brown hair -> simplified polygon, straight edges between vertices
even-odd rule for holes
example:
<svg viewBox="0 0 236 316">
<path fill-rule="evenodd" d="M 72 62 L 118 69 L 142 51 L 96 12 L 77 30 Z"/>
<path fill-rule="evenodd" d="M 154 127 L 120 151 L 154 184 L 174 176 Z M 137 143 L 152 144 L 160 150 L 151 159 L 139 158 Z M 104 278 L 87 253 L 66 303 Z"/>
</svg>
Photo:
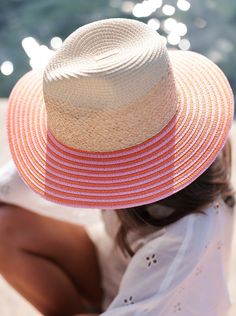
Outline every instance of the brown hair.
<svg viewBox="0 0 236 316">
<path fill-rule="evenodd" d="M 128 254 L 133 257 L 134 252 L 130 247 L 127 238 L 128 232 L 132 231 L 136 231 L 141 234 L 145 235 L 162 228 L 165 226 L 175 222 L 187 215 L 193 213 L 204 213 L 203 210 L 209 203 L 212 203 L 220 194 L 226 204 L 231 208 L 233 208 L 235 204 L 235 198 L 230 181 L 231 175 L 231 145 L 229 139 L 215 160 L 206 171 L 193 182 L 185 188 L 178 192 L 160 201 L 151 204 L 120 210 L 116 210 L 119 219 L 121 223 L 119 230 L 116 237 L 116 243 L 120 247 L 124 254 Z M 158 210 L 158 206 L 171 208 L 174 212 L 167 216 L 159 218 L 155 218 L 146 210 L 154 209 Z"/>
</svg>

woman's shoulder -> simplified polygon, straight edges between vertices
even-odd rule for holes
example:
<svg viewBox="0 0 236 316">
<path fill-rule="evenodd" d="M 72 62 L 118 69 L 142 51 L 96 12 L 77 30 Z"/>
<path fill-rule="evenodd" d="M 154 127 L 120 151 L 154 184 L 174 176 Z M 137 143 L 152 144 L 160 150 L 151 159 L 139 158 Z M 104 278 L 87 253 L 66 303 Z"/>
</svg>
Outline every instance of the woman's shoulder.
<svg viewBox="0 0 236 316">
<path fill-rule="evenodd" d="M 201 213 L 195 213 L 187 215 L 174 223 L 169 225 L 162 229 L 158 229 L 154 232 L 148 234 L 142 235 L 136 232 L 130 232 L 128 236 L 128 240 L 133 251 L 136 253 L 143 248 L 157 247 L 161 244 L 165 245 L 165 249 L 171 246 L 171 249 L 178 247 L 185 241 L 187 247 L 187 240 L 189 240 L 188 246 L 191 244 L 191 251 L 197 254 L 205 249 L 206 245 L 211 245 L 215 243 L 225 243 L 224 251 L 229 247 L 233 228 L 233 210 L 228 207 L 220 196 L 216 200 L 205 207 Z M 114 210 L 108 210 L 106 211 L 102 211 L 102 216 L 106 230 L 112 239 L 114 239 L 120 226 L 119 220 Z"/>
<path fill-rule="evenodd" d="M 226 205 L 221 197 L 218 197 L 215 201 L 206 206 L 201 213 L 196 213 L 190 214 L 171 224 L 162 229 L 152 233 L 144 237 L 138 238 L 132 235 L 131 242 L 136 251 L 137 251 L 144 246 L 151 247 L 163 243 L 167 246 L 176 244 L 176 246 L 180 245 L 185 240 L 191 239 L 191 245 L 195 247 L 195 251 L 202 249 L 208 244 L 216 242 L 227 240 L 225 243 L 232 238 L 233 220 L 233 210 Z"/>
<path fill-rule="evenodd" d="M 227 266 L 232 234 L 232 212 L 220 198 L 204 209 L 204 214 L 191 214 L 172 224 L 159 232 L 159 236 L 155 235 L 140 247 L 132 258 L 124 274 L 120 287 L 119 294 L 109 308 L 124 305 L 124 296 L 132 297 L 134 303 L 141 302 L 145 305 L 143 308 L 153 309 L 157 315 L 169 315 L 177 308 L 181 308 L 185 315 L 192 315 L 201 310 L 203 315 L 215 315 L 220 312 L 221 315 L 227 310 L 230 305 L 230 301 L 227 286 Z"/>
</svg>

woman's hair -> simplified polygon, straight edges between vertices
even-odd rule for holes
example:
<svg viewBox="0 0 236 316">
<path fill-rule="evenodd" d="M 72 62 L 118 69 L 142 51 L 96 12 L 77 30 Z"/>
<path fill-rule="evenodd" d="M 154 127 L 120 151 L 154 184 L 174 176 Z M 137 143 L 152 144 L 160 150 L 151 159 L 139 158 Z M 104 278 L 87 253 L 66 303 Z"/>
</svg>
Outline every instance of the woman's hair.
<svg viewBox="0 0 236 316">
<path fill-rule="evenodd" d="M 193 182 L 185 188 L 178 192 L 160 201 L 146 205 L 119 210 L 115 210 L 121 223 L 121 224 L 116 237 L 116 243 L 120 247 L 124 254 L 129 254 L 131 257 L 134 254 L 129 244 L 127 237 L 130 231 L 136 231 L 144 235 L 148 234 L 177 221 L 187 215 L 193 213 L 203 213 L 204 208 L 210 203 L 211 203 L 220 195 L 226 204 L 231 208 L 233 208 L 235 203 L 234 193 L 230 182 L 231 174 L 231 145 L 229 139 L 215 160 L 208 169 Z M 161 209 L 172 210 L 170 214 L 164 217 L 162 216 L 158 218 L 151 215 L 151 210 L 155 215 L 155 211 L 158 212 L 158 208 Z"/>
</svg>

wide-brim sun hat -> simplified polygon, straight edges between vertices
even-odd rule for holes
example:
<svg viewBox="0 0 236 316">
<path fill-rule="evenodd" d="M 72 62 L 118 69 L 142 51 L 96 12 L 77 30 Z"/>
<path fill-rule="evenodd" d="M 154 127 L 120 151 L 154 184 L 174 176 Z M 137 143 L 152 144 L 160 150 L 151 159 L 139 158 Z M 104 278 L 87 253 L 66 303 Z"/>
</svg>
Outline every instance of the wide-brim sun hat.
<svg viewBox="0 0 236 316">
<path fill-rule="evenodd" d="M 162 38 L 146 24 L 131 19 L 109 19 L 91 23 L 79 28 L 65 40 L 62 47 L 55 52 L 44 71 L 31 71 L 20 79 L 10 95 L 8 114 L 8 127 L 10 147 L 16 165 L 23 179 L 33 190 L 49 200 L 75 207 L 120 209 L 147 204 L 166 198 L 190 184 L 210 166 L 226 141 L 233 118 L 234 106 L 232 90 L 223 72 L 211 61 L 202 55 L 188 51 L 168 51 Z"/>
</svg>

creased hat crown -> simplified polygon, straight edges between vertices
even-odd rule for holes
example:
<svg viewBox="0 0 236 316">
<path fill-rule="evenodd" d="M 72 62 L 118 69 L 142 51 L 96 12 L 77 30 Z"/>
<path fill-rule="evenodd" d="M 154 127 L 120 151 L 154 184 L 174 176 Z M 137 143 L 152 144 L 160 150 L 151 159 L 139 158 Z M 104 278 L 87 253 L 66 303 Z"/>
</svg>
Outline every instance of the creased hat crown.
<svg viewBox="0 0 236 316">
<path fill-rule="evenodd" d="M 130 147 L 142 143 L 162 130 L 176 113 L 177 98 L 175 85 L 167 50 L 160 36 L 145 24 L 137 21 L 125 19 L 110 19 L 92 23 L 80 28 L 69 36 L 65 41 L 61 49 L 57 51 L 45 69 L 43 89 L 49 128 L 57 140 L 70 147 L 88 151 L 96 151 L 100 152 L 113 151 Z"/>
</svg>

